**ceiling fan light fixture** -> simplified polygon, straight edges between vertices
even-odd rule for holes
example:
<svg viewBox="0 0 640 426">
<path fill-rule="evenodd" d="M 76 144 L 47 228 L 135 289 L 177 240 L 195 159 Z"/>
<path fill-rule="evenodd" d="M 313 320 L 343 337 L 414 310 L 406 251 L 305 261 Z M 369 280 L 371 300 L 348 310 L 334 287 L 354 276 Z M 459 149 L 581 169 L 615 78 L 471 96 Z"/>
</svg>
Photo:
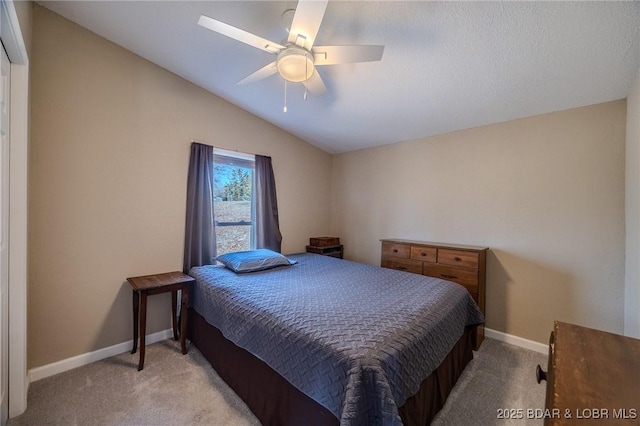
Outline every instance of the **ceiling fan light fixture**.
<svg viewBox="0 0 640 426">
<path fill-rule="evenodd" d="M 320 66 L 360 62 L 381 61 L 384 46 L 353 45 L 321 46 L 315 46 L 316 37 L 326 11 L 329 0 L 298 0 L 295 9 L 286 9 L 282 15 L 282 21 L 289 34 L 282 44 L 274 42 L 233 26 L 201 14 L 197 24 L 222 35 L 277 56 L 276 60 L 259 69 L 237 83 L 246 84 L 264 79 L 277 73 L 286 81 L 303 83 L 305 90 L 305 100 L 307 91 L 315 96 L 321 96 L 328 92 L 320 74 L 316 72 L 316 65 Z"/>
<path fill-rule="evenodd" d="M 307 80 L 313 75 L 315 68 L 312 55 L 304 49 L 292 46 L 282 50 L 278 56 L 276 65 L 279 73 L 285 80 L 293 82 L 302 82 Z"/>
</svg>

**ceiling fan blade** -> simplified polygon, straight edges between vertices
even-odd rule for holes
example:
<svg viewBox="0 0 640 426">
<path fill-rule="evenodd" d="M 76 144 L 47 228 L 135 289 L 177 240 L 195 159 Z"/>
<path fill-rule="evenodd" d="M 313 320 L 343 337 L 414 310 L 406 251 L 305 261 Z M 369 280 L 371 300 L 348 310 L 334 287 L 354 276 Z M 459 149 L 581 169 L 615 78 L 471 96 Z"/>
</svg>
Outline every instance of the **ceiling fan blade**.
<svg viewBox="0 0 640 426">
<path fill-rule="evenodd" d="M 293 43 L 308 50 L 312 48 L 327 7 L 328 0 L 299 0 L 295 12 L 289 33 L 288 42 Z"/>
<path fill-rule="evenodd" d="M 198 22 L 198 25 L 231 38 L 267 52 L 276 54 L 283 50 L 284 46 L 253 34 L 225 23 L 211 18 L 204 15 L 201 15 Z"/>
<path fill-rule="evenodd" d="M 275 61 L 271 63 L 251 74 L 238 82 L 237 84 L 242 85 L 252 83 L 266 78 L 278 72 L 277 71 L 276 63 Z"/>
<path fill-rule="evenodd" d="M 320 96 L 324 95 L 327 91 L 326 87 L 320 75 L 317 70 L 315 70 L 311 77 L 307 80 L 303 81 L 302 83 L 311 94 L 315 96 Z"/>
<path fill-rule="evenodd" d="M 317 46 L 313 48 L 314 62 L 315 65 L 330 65 L 346 63 L 363 62 L 377 61 L 381 60 L 385 46 L 379 45 L 352 45 L 350 46 Z"/>
</svg>

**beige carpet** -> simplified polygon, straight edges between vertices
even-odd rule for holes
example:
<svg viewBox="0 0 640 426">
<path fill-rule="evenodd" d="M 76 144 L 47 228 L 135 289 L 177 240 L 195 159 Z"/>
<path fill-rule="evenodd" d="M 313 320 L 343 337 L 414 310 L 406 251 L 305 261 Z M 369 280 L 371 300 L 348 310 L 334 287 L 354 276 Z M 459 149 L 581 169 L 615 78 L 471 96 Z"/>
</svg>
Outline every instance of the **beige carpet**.
<svg viewBox="0 0 640 426">
<path fill-rule="evenodd" d="M 138 355 L 123 354 L 32 383 L 29 390 L 27 412 L 9 421 L 10 426 L 31 425 L 258 425 L 259 423 L 246 406 L 219 377 L 195 347 L 191 346 L 187 355 L 180 354 L 179 342 L 167 340 L 147 347 L 145 369 L 137 372 Z M 541 420 L 508 421 L 497 419 L 497 410 L 501 408 L 528 409 L 544 407 L 544 386 L 535 383 L 535 366 L 539 363 L 546 366 L 546 356 L 486 338 L 481 348 L 463 374 L 443 409 L 435 420 L 433 425 L 541 425 Z"/>
</svg>

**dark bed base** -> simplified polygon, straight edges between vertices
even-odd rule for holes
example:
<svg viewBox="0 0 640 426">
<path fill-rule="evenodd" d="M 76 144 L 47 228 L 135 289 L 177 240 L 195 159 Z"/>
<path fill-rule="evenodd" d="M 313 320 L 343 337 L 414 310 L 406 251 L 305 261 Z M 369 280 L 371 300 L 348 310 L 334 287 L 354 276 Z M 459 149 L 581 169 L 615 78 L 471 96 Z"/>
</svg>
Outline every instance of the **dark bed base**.
<svg viewBox="0 0 640 426">
<path fill-rule="evenodd" d="M 332 413 L 297 389 L 272 369 L 264 362 L 225 338 L 217 328 L 207 323 L 205 319 L 190 307 L 188 318 L 188 337 L 211 364 L 219 375 L 249 407 L 263 425 L 311 425 L 315 426 L 338 425 L 339 421 Z M 445 403 L 447 397 L 467 364 L 473 357 L 471 339 L 473 330 L 468 328 L 437 369 L 422 382 L 418 393 L 406 401 L 399 410 L 404 426 L 428 425 Z"/>
</svg>

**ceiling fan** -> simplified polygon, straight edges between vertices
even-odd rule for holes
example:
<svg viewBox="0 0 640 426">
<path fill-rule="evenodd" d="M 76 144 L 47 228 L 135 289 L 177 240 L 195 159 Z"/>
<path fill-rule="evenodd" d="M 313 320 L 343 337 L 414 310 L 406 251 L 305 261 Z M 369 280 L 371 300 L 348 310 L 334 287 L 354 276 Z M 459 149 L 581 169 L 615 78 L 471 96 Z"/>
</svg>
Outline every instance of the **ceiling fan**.
<svg viewBox="0 0 640 426">
<path fill-rule="evenodd" d="M 230 25 L 203 15 L 199 18 L 198 25 L 267 52 L 277 55 L 276 60 L 239 81 L 238 84 L 245 84 L 258 81 L 277 73 L 286 81 L 302 83 L 309 92 L 316 96 L 320 96 L 326 93 L 326 86 L 315 68 L 319 66 L 359 62 L 380 61 L 385 47 L 380 45 L 313 46 L 315 39 L 326 10 L 328 0 L 299 0 L 292 19 L 288 37 L 282 44 L 271 41 Z"/>
</svg>

